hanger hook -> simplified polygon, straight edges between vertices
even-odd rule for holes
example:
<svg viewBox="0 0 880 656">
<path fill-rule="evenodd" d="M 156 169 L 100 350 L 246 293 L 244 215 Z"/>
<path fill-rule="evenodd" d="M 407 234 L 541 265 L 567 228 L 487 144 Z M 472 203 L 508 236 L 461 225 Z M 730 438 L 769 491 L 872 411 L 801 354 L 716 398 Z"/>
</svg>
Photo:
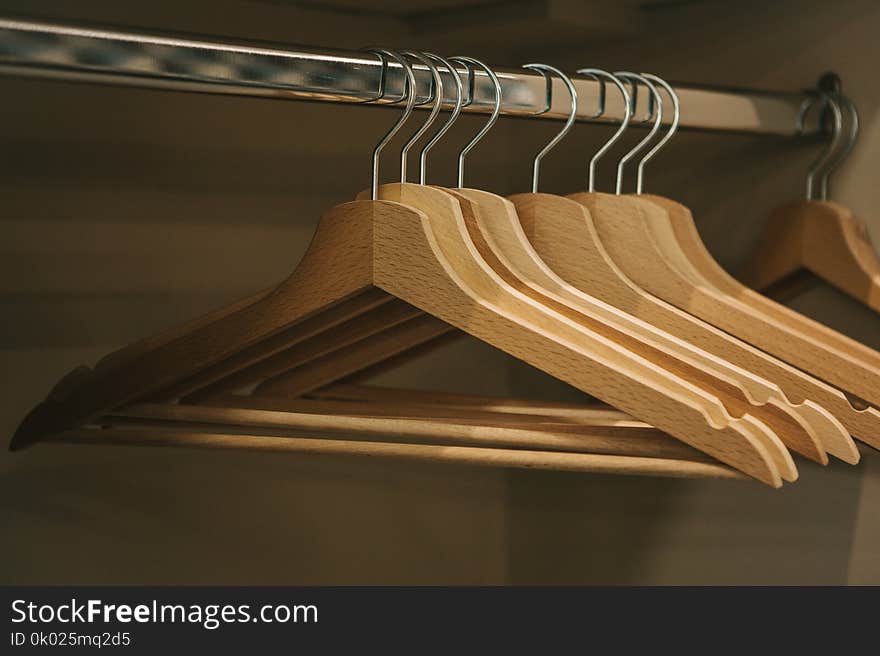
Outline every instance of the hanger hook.
<svg viewBox="0 0 880 656">
<path fill-rule="evenodd" d="M 843 131 L 843 120 L 840 106 L 831 95 L 825 92 L 819 92 L 815 99 L 808 100 L 802 105 L 799 117 L 799 124 L 802 128 L 806 114 L 816 103 L 816 99 L 820 99 L 824 107 L 830 108 L 832 117 L 832 136 L 826 147 L 815 161 L 810 165 L 806 178 L 806 200 L 827 200 L 827 192 L 828 165 L 834 161 L 834 153 L 838 151 Z M 816 193 L 816 179 L 821 173 L 818 197 Z"/>
<path fill-rule="evenodd" d="M 373 150 L 372 161 L 371 188 L 371 199 L 376 201 L 378 197 L 379 175 L 379 166 L 380 154 L 385 147 L 399 131 L 411 114 L 415 105 L 415 77 L 411 66 L 401 54 L 393 51 L 381 48 L 367 48 L 366 51 L 372 52 L 383 58 L 383 72 L 385 64 L 385 55 L 394 59 L 401 65 L 404 72 L 405 80 L 406 105 L 402 114 L 397 121 L 388 131 L 377 144 Z M 380 97 L 384 97 L 384 90 Z"/>
<path fill-rule="evenodd" d="M 432 108 L 428 117 L 424 123 L 409 139 L 402 147 L 400 156 L 401 178 L 401 183 L 405 183 L 407 179 L 407 164 L 408 154 L 413 145 L 420 139 L 435 121 L 441 110 L 443 94 L 443 83 L 438 69 L 428 58 L 429 53 L 423 53 L 412 51 L 403 51 L 404 55 L 417 59 L 429 69 L 433 81 L 430 96 L 426 102 L 433 102 Z"/>
<path fill-rule="evenodd" d="M 565 124 L 558 134 L 536 155 L 533 162 L 532 193 L 537 193 L 541 160 L 551 150 L 570 132 L 577 118 L 577 91 L 571 79 L 559 69 L 549 65 L 537 63 L 523 65 L 522 68 L 539 71 L 548 81 L 547 107 L 552 106 L 552 78 L 546 74 L 551 73 L 556 74 L 562 80 L 569 92 L 571 101 L 570 114 Z"/>
<path fill-rule="evenodd" d="M 643 76 L 638 74 L 626 71 L 614 72 L 615 77 L 632 80 L 634 85 L 636 80 L 647 87 L 650 93 L 654 103 L 654 123 L 647 136 L 621 158 L 618 164 L 615 194 L 622 194 L 623 175 L 626 164 L 652 140 L 658 132 L 662 122 L 663 114 L 662 99 L 655 85 Z"/>
<path fill-rule="evenodd" d="M 643 194 L 644 176 L 645 166 L 659 151 L 663 149 L 677 132 L 679 128 L 681 115 L 680 108 L 680 99 L 677 93 L 671 85 L 662 78 L 656 75 L 648 73 L 642 73 L 643 77 L 661 86 L 666 91 L 672 102 L 673 110 L 673 115 L 670 127 L 664 136 L 643 156 L 638 165 L 637 174 L 636 194 Z"/>
<path fill-rule="evenodd" d="M 598 162 L 613 146 L 622 136 L 627 129 L 632 118 L 632 109 L 630 96 L 622 82 L 609 72 L 595 68 L 585 68 L 577 71 L 578 74 L 591 77 L 600 83 L 599 112 L 592 118 L 599 118 L 605 114 L 605 83 L 601 78 L 607 78 L 616 86 L 624 101 L 624 116 L 618 129 L 594 155 L 589 163 L 588 191 L 591 193 L 595 191 L 596 174 Z"/>
<path fill-rule="evenodd" d="M 448 131 L 457 120 L 461 112 L 463 105 L 463 87 L 460 75 L 453 65 L 447 59 L 431 53 L 426 53 L 427 57 L 437 60 L 447 68 L 452 76 L 455 83 L 456 93 L 456 98 L 454 106 L 447 121 L 421 150 L 419 159 L 420 163 L 420 184 L 425 185 L 426 181 L 427 155 L 430 150 Z"/>
<path fill-rule="evenodd" d="M 832 97 L 832 103 L 838 104 L 838 107 L 843 106 L 850 116 L 850 127 L 849 136 L 844 146 L 839 149 L 835 157 L 828 162 L 820 180 L 820 196 L 822 200 L 827 200 L 829 193 L 829 180 L 831 175 L 851 153 L 858 139 L 860 131 L 860 118 L 856 107 L 852 101 L 848 98 L 836 92 Z"/>
<path fill-rule="evenodd" d="M 488 121 L 464 148 L 460 152 L 458 158 L 457 183 L 458 188 L 464 188 L 464 170 L 466 157 L 474 147 L 478 144 L 494 125 L 499 117 L 502 105 L 502 88 L 500 80 L 491 68 L 481 61 L 467 56 L 456 56 L 449 59 L 452 61 L 478 66 L 484 70 L 491 81 L 495 92 L 495 99 L 492 112 Z M 476 72 L 468 68 L 469 74 L 470 97 L 471 102 L 476 94 Z"/>
</svg>

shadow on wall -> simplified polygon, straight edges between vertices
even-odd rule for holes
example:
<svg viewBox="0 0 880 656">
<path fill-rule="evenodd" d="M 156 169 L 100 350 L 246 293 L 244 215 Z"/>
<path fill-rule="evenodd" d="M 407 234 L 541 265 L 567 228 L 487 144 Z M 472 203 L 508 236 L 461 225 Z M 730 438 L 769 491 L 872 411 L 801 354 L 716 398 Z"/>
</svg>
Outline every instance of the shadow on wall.
<svg viewBox="0 0 880 656">
<path fill-rule="evenodd" d="M 701 585 L 768 584 L 846 584 L 860 476 L 842 465 L 823 468 L 799 464 L 802 479 L 783 490 L 770 490 L 749 482 L 680 480 L 599 476 L 587 477 L 549 472 L 510 472 L 509 477 L 509 581 L 513 584 Z"/>
</svg>

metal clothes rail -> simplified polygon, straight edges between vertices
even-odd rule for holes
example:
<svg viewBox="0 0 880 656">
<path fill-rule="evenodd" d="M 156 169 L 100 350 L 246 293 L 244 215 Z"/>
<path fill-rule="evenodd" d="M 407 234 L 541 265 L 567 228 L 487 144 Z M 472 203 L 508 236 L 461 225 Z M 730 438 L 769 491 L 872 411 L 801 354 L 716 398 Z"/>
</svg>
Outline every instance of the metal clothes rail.
<svg viewBox="0 0 880 656">
<path fill-rule="evenodd" d="M 380 58 L 372 53 L 326 49 L 253 46 L 41 23 L 0 19 L 0 73 L 221 94 L 258 96 L 285 99 L 356 103 L 373 102 L 380 94 L 382 66 Z M 801 119 L 812 96 L 807 92 L 789 93 L 674 85 L 681 99 L 683 128 L 783 136 L 816 135 L 819 131 L 818 112 L 808 112 L 805 120 Z M 565 118 L 569 110 L 568 93 L 556 79 L 548 108 L 548 82 L 542 75 L 520 69 L 495 68 L 503 86 L 503 115 Z M 604 117 L 593 118 L 597 110 L 600 85 L 593 79 L 574 77 L 579 96 L 579 120 L 594 122 L 620 121 L 624 106 L 618 95 L 609 87 Z M 473 75 L 472 101 L 464 111 L 489 113 L 494 101 L 494 90 L 487 75 L 478 70 Z M 384 98 L 377 102 L 389 104 L 403 96 L 404 80 L 400 66 L 390 61 L 386 73 Z M 430 73 L 424 66 L 416 65 L 419 98 L 426 101 L 430 90 Z M 647 94 L 639 94 L 643 106 Z"/>
</svg>

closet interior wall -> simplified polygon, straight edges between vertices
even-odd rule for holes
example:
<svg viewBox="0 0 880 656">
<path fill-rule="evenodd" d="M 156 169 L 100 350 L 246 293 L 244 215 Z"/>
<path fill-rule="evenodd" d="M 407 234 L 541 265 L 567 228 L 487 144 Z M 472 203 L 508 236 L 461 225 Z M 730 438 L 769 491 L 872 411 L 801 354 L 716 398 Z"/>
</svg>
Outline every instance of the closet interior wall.
<svg viewBox="0 0 880 656">
<path fill-rule="evenodd" d="M 271 454 L 52 445 L 0 456 L 0 515 L 8 537 L 0 548 L 2 583 L 330 584 L 411 583 L 880 583 L 880 530 L 872 519 L 880 502 L 880 455 L 866 450 L 859 468 L 802 466 L 801 481 L 781 493 L 746 483 L 538 473 Z M 394 118 L 393 110 L 163 92 L 33 80 L 2 79 L 4 103 L 0 104 L 2 289 L 0 423 L 6 435 L 62 374 L 125 344 L 273 284 L 292 270 L 323 209 L 355 196 L 369 181 L 369 151 Z M 526 40 L 513 19 L 482 31 L 453 29 L 444 12 L 431 30 L 392 2 L 368 3 L 389 14 L 352 13 L 279 2 L 0 2 L 0 15 L 350 48 L 377 43 L 472 55 L 503 66 L 537 59 L 571 70 L 584 66 L 651 71 L 673 80 L 783 89 L 810 87 L 826 68 L 839 72 L 864 121 L 861 143 L 833 181 L 832 196 L 865 215 L 876 244 L 880 239 L 880 197 L 872 178 L 880 166 L 880 93 L 873 68 L 880 7 L 870 0 L 736 3 L 712 2 L 612 11 L 613 3 L 575 3 L 596 17 L 565 38 Z M 719 261 L 734 271 L 751 250 L 771 207 L 799 196 L 814 147 L 774 139 L 691 133 L 678 137 L 648 173 L 647 188 L 691 205 L 706 241 Z M 579 394 L 483 345 L 465 339 L 376 379 L 380 384 L 573 400 Z M 527 190 L 531 156 L 559 124 L 504 118 L 470 159 L 468 184 L 505 194 Z M 879 349 L 880 319 L 824 285 L 796 299 L 793 307 Z M 544 163 L 544 191 L 570 193 L 584 187 L 588 156 L 608 133 L 600 126 L 579 126 Z M 432 182 L 452 184 L 454 152 L 482 119 L 468 116 L 432 154 Z M 393 156 L 382 164 L 386 179 L 394 175 Z M 434 10 L 444 2 L 408 2 Z M 610 160 L 599 183 L 611 184 Z"/>
</svg>

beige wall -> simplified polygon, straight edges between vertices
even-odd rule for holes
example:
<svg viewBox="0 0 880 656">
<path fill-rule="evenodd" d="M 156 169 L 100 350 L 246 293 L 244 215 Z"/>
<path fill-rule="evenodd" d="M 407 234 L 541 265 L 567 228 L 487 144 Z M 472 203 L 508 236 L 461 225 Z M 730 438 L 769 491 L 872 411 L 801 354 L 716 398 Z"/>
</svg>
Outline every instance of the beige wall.
<svg viewBox="0 0 880 656">
<path fill-rule="evenodd" d="M 5 583 L 841 583 L 880 582 L 880 532 L 872 518 L 880 504 L 880 458 L 869 452 L 860 468 L 801 466 L 801 481 L 778 492 L 746 484 L 499 471 L 273 455 L 117 448 L 43 446 L 0 458 L 0 516 L 5 529 L 0 580 Z M 321 210 L 346 199 L 368 184 L 368 151 L 394 115 L 385 110 L 190 95 L 6 79 L 0 111 L 2 212 L 0 216 L 1 392 L 0 425 L 5 436 L 63 373 L 130 341 L 276 282 L 294 267 Z M 864 216 L 880 241 L 875 172 L 880 164 L 880 88 L 873 73 L 880 9 L 874 1 L 744 3 L 733 13 L 718 2 L 652 13 L 654 31 L 631 38 L 586 42 L 582 48 L 474 47 L 472 53 L 506 65 L 537 56 L 556 64 L 654 70 L 672 79 L 786 89 L 809 86 L 826 69 L 838 70 L 866 125 L 858 148 L 835 179 L 834 196 Z M 716 258 L 733 270 L 749 251 L 770 208 L 799 194 L 812 147 L 746 137 L 688 134 L 673 142 L 648 178 L 649 189 L 689 203 Z M 226 11 L 205 12 L 205 3 L 134 3 L 126 15 L 116 3 L 4 2 L 0 8 L 67 17 L 158 27 L 354 47 L 368 43 L 419 44 L 405 29 L 381 21 L 337 28 L 290 20 L 281 4 L 226 2 Z M 478 343 L 463 341 L 382 380 L 448 389 L 573 398 L 573 391 Z M 526 188 L 530 157 L 557 125 L 505 120 L 472 158 L 472 183 L 504 194 Z M 796 307 L 880 348 L 880 319 L 828 287 L 797 300 Z M 605 132 L 582 125 L 545 163 L 544 189 L 563 193 L 581 188 L 588 154 Z M 453 151 L 475 123 L 467 118 L 436 154 L 437 182 L 451 182 Z"/>
</svg>

